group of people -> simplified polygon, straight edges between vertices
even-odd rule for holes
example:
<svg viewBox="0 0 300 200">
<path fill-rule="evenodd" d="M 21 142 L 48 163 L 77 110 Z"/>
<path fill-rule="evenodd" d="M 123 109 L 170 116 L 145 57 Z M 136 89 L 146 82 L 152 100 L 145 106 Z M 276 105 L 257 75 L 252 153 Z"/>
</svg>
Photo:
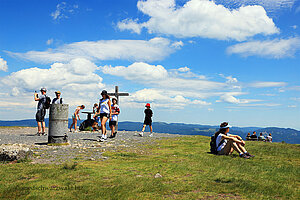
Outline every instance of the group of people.
<svg viewBox="0 0 300 200">
<path fill-rule="evenodd" d="M 106 90 L 101 91 L 101 99 L 99 100 L 99 104 L 94 104 L 93 111 L 94 114 L 93 117 L 96 122 L 101 124 L 101 135 L 99 141 L 103 142 L 107 140 L 107 138 L 112 138 L 116 137 L 117 132 L 115 130 L 120 112 L 120 109 L 116 98 L 112 98 L 112 102 Z M 245 146 L 245 142 L 241 137 L 237 135 L 229 134 L 229 130 L 231 126 L 229 126 L 228 122 L 223 122 L 220 126 L 219 130 L 214 134 L 215 141 L 214 146 L 216 154 L 221 155 L 229 155 L 236 151 L 241 158 L 249 159 L 255 157 L 252 155 L 246 150 Z M 46 94 L 47 91 L 46 88 L 41 88 L 41 95 L 38 95 L 35 91 L 34 97 L 35 101 L 38 101 L 37 111 L 36 116 L 36 120 L 38 124 L 38 135 L 45 135 L 45 124 L 44 119 L 46 111 L 46 105 L 48 100 Z M 153 113 L 151 107 L 147 102 L 145 111 L 144 109 L 145 117 L 142 132 L 139 133 L 139 136 L 144 137 L 144 131 L 147 125 L 150 127 L 150 137 L 153 136 L 152 119 Z M 77 119 L 81 120 L 80 119 L 79 112 L 86 107 L 83 105 L 79 105 L 76 109 L 72 116 L 73 122 L 70 127 L 70 131 L 72 131 L 72 126 L 76 131 L 77 123 Z M 52 100 L 52 104 L 63 104 L 63 100 L 61 97 L 61 91 L 55 91 L 56 97 Z M 111 130 L 111 135 L 107 137 L 106 127 L 106 123 L 109 119 L 109 126 Z M 247 136 L 252 138 L 257 137 L 254 131 L 252 136 L 249 132 Z M 271 133 L 266 140 L 272 141 Z M 262 132 L 260 135 L 262 139 Z"/>
<path fill-rule="evenodd" d="M 265 137 L 262 132 L 261 132 L 259 136 L 256 135 L 256 131 L 253 131 L 253 132 L 252 136 L 249 132 L 248 135 L 247 133 L 246 140 L 255 141 L 259 140 L 258 141 L 272 142 L 272 135 L 270 132 L 269 135 Z"/>
<path fill-rule="evenodd" d="M 39 95 L 36 91 L 34 94 L 34 100 L 38 102 L 36 115 L 36 119 L 38 127 L 38 130 L 37 135 L 39 136 L 43 135 L 47 135 L 45 132 L 45 123 L 44 118 L 45 120 L 46 109 L 48 109 L 51 102 L 48 102 L 52 100 L 45 94 L 47 93 L 47 88 L 41 88 L 40 93 L 41 91 L 41 95 Z M 61 96 L 61 92 L 59 91 L 55 91 L 55 94 L 56 96 L 52 101 L 52 104 L 63 104 L 64 102 L 62 97 Z"/>
<path fill-rule="evenodd" d="M 103 142 L 107 140 L 107 138 L 112 138 L 116 137 L 117 132 L 116 128 L 118 120 L 118 115 L 120 114 L 120 110 L 116 97 L 111 100 L 106 90 L 101 91 L 101 99 L 99 100 L 99 104 L 94 104 L 93 111 L 93 118 L 97 124 L 101 129 L 101 135 L 99 141 Z M 36 115 L 36 119 L 38 126 L 38 130 L 37 135 L 46 135 L 45 130 L 45 124 L 44 117 L 45 119 L 47 99 L 46 92 L 47 92 L 46 88 L 40 88 L 41 95 L 35 92 L 34 97 L 35 101 L 38 101 L 37 111 Z M 153 136 L 152 121 L 153 112 L 152 111 L 148 102 L 145 107 L 146 107 L 145 112 L 144 110 L 145 116 L 144 124 L 141 133 L 140 131 L 139 136 L 143 137 L 145 129 L 147 125 L 150 127 L 150 137 Z M 81 105 L 77 107 L 72 115 L 72 123 L 70 127 L 70 133 L 73 127 L 75 132 L 77 131 L 77 121 L 81 119 L 79 114 L 81 110 L 85 109 L 85 105 Z M 55 91 L 56 97 L 52 100 L 52 104 L 63 104 L 64 102 L 61 96 L 61 91 Z M 106 123 L 109 119 L 109 126 L 111 130 L 111 136 L 107 137 Z"/>
</svg>

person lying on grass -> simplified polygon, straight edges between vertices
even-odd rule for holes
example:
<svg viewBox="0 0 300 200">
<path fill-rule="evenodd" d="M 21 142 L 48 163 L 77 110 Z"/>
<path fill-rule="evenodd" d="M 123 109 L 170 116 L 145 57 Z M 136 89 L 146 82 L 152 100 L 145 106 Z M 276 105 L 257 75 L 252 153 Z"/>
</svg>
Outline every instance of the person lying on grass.
<svg viewBox="0 0 300 200">
<path fill-rule="evenodd" d="M 228 122 L 223 122 L 220 126 L 220 127 L 219 131 L 214 134 L 218 135 L 216 141 L 218 155 L 231 155 L 234 150 L 238 152 L 240 157 L 248 159 L 251 157 L 255 157 L 246 151 L 245 147 L 245 143 L 240 136 L 236 135 L 229 134 L 229 130 L 231 126 L 228 125 Z"/>
</svg>

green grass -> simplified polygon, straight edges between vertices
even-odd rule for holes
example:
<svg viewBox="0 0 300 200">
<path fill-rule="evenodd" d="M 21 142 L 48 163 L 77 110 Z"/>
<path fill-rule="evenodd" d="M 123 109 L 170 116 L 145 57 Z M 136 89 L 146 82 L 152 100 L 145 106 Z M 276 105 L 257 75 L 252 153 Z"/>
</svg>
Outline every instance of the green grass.
<svg viewBox="0 0 300 200">
<path fill-rule="evenodd" d="M 72 162 L 60 165 L 32 164 L 24 162 L 10 165 L 6 164 L 0 165 L 0 198 L 7 199 L 126 199 L 299 199 L 300 155 L 300 145 L 296 145 L 277 143 L 247 142 L 246 146 L 251 153 L 257 156 L 253 159 L 248 160 L 239 158 L 236 153 L 232 156 L 218 156 L 207 153 L 209 149 L 209 137 L 193 136 L 168 139 L 162 140 L 155 144 L 141 147 L 139 151 L 129 149 L 116 152 L 107 152 L 103 155 L 110 157 L 104 161 L 84 161 L 77 159 Z M 162 174 L 162 178 L 154 178 L 156 173 Z"/>
</svg>

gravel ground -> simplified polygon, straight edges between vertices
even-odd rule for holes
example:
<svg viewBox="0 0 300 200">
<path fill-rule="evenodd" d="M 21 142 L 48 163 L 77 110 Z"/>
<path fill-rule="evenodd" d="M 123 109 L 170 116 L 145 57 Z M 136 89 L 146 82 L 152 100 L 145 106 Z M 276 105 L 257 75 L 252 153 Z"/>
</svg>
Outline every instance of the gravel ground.
<svg viewBox="0 0 300 200">
<path fill-rule="evenodd" d="M 117 137 L 113 139 L 109 139 L 105 142 L 98 142 L 98 136 L 100 136 L 100 132 L 86 132 L 68 133 L 69 145 L 63 146 L 51 146 L 47 145 L 48 140 L 48 136 L 36 136 L 35 134 L 38 128 L 32 127 L 0 127 L 0 144 L 17 144 L 28 147 L 33 150 L 33 154 L 32 163 L 53 163 L 58 164 L 70 161 L 92 160 L 104 160 L 109 159 L 101 154 L 107 150 L 112 151 L 127 150 L 143 152 L 143 144 L 155 143 L 156 140 L 163 138 L 173 137 L 177 137 L 181 135 L 158 133 L 154 133 L 154 137 L 149 137 L 149 133 L 145 133 L 143 137 L 138 136 L 138 132 L 130 131 L 118 131 Z"/>
</svg>

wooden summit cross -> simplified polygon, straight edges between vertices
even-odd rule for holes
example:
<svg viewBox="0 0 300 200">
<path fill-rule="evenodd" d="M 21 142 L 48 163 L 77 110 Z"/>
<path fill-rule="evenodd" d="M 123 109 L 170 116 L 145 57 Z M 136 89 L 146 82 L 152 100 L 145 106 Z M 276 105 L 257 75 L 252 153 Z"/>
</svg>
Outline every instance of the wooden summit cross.
<svg viewBox="0 0 300 200">
<path fill-rule="evenodd" d="M 115 92 L 113 93 L 108 93 L 108 95 L 113 96 L 115 96 L 117 98 L 117 102 L 119 105 L 119 97 L 122 96 L 129 96 L 129 93 L 119 93 L 118 86 L 115 86 Z"/>
<path fill-rule="evenodd" d="M 118 106 L 119 104 L 119 97 L 122 96 L 129 96 L 129 93 L 119 93 L 119 89 L 118 86 L 115 86 L 115 92 L 113 93 L 108 93 L 108 95 L 113 96 L 115 96 L 117 100 Z M 116 130 L 114 131 L 118 131 L 118 122 L 117 120 L 117 124 L 115 128 Z M 119 117 L 118 118 L 119 120 Z"/>
</svg>

